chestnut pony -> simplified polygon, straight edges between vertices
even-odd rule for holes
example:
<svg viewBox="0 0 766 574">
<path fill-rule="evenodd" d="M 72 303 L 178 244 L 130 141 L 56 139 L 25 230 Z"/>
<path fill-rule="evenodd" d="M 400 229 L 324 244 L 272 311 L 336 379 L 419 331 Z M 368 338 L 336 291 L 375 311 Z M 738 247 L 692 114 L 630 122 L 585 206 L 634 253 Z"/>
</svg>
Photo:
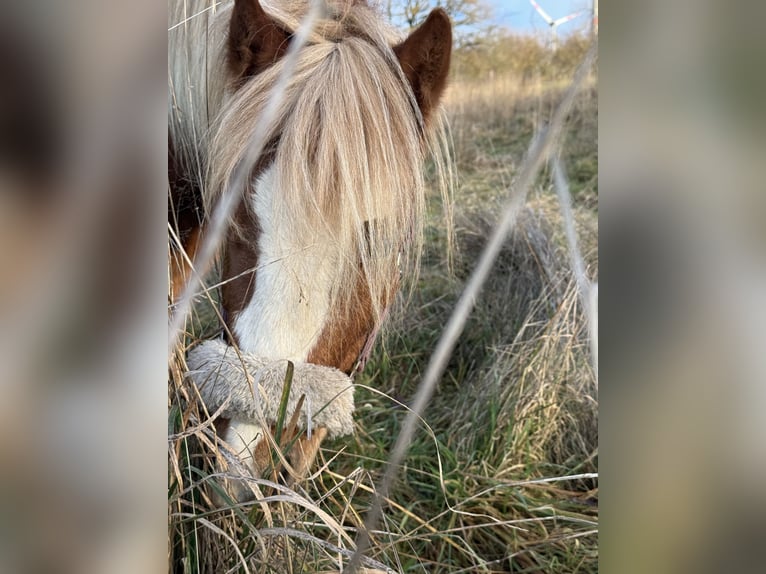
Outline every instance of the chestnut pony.
<svg viewBox="0 0 766 574">
<path fill-rule="evenodd" d="M 420 27 L 404 38 L 387 25 L 375 8 L 362 0 L 324 0 L 320 16 L 297 55 L 260 158 L 253 163 L 222 250 L 221 306 L 233 344 L 246 353 L 269 359 L 284 359 L 334 367 L 348 374 L 359 368 L 399 286 L 402 263 L 414 273 L 421 244 L 425 195 L 422 169 L 426 157 L 433 156 L 440 179 L 446 174 L 444 122 L 438 105 L 446 84 L 451 51 L 451 24 L 444 10 L 435 9 Z M 221 4 L 208 0 L 169 0 L 169 218 L 191 258 L 197 248 L 204 211 L 210 213 L 241 161 L 285 66 L 285 54 L 310 7 L 308 0 L 241 0 Z M 260 472 L 256 445 L 263 431 L 250 421 L 231 420 L 222 425 L 225 438 L 255 473 Z M 299 472 L 306 472 L 325 434 L 321 428 L 299 440 Z M 189 271 L 177 251 L 171 264 L 173 289 L 181 287 Z"/>
</svg>

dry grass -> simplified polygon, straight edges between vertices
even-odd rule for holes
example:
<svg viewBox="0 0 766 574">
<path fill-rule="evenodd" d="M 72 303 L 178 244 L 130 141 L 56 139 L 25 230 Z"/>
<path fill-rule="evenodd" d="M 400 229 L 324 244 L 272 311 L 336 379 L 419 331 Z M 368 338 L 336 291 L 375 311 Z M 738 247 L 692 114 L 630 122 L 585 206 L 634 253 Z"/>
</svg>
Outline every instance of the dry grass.
<svg viewBox="0 0 766 574">
<path fill-rule="evenodd" d="M 518 169 L 533 135 L 548 123 L 569 82 L 562 81 L 521 85 L 512 77 L 483 82 L 455 79 L 448 92 L 447 101 L 458 169 L 463 182 L 461 202 L 468 196 L 479 202 L 505 194 L 510 184 L 510 178 Z M 576 101 L 568 123 L 566 138 L 561 147 L 573 195 L 579 200 L 584 194 L 592 209 L 597 202 L 598 131 L 597 87 L 595 77 L 590 77 L 585 90 Z"/>
<path fill-rule="evenodd" d="M 387 500 L 383 522 L 374 534 L 366 568 L 396 572 L 594 572 L 598 571 L 597 387 L 590 361 L 587 327 L 567 256 L 561 214 L 547 173 L 543 173 L 513 234 L 507 242 L 424 417 L 425 429 L 413 441 L 398 482 Z M 260 500 L 247 504 L 212 502 L 223 494 L 211 478 L 222 465 L 215 435 L 182 377 L 184 366 L 178 355 L 170 364 L 169 459 L 170 564 L 173 572 L 339 572 L 371 504 L 371 497 L 429 356 L 483 245 L 534 132 L 549 119 L 563 86 L 518 86 L 501 78 L 490 84 L 453 83 L 448 102 L 460 179 L 456 201 L 458 254 L 452 274 L 446 270 L 444 233 L 438 223 L 439 206 L 434 206 L 421 275 L 406 309 L 401 309 L 384 342 L 357 383 L 357 434 L 352 440 L 328 443 L 320 455 L 323 466 L 306 484 L 290 489 L 259 479 Z M 589 278 L 597 279 L 597 117 L 595 85 L 583 90 L 570 116 L 562 153 L 573 194 L 576 223 Z M 202 309 L 191 324 L 189 340 L 215 330 L 213 314 Z"/>
</svg>

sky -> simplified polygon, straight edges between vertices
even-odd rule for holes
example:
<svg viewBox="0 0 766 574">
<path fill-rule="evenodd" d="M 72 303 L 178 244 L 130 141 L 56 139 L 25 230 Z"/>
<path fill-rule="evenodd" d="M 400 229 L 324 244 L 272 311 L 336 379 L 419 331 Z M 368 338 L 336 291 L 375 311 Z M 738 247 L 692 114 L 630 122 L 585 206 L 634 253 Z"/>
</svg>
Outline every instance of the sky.
<svg viewBox="0 0 766 574">
<path fill-rule="evenodd" d="M 495 23 L 508 28 L 516 32 L 544 32 L 549 29 L 546 23 L 534 9 L 528 0 L 485 0 L 493 7 Z M 591 10 L 592 0 L 535 0 L 554 20 L 582 10 Z M 574 31 L 585 29 L 589 23 L 589 18 L 586 14 L 559 26 L 557 31 L 560 36 Z"/>
</svg>

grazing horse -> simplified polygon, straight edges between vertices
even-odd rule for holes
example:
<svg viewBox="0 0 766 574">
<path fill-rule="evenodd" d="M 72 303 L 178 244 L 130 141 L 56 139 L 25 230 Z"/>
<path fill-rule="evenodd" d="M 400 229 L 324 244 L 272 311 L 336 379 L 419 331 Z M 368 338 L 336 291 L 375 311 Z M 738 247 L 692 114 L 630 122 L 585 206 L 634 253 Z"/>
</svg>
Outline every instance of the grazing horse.
<svg viewBox="0 0 766 574">
<path fill-rule="evenodd" d="M 422 169 L 427 156 L 434 157 L 437 170 L 444 177 L 444 123 L 438 106 L 446 84 L 451 51 L 451 24 L 444 10 L 436 9 L 406 39 L 395 32 L 365 0 L 327 0 L 295 58 L 259 159 L 246 167 L 249 174 L 233 219 L 222 250 L 221 304 L 231 344 L 253 357 L 328 366 L 348 375 L 360 367 L 399 287 L 402 265 L 415 270 L 421 242 L 425 195 Z M 312 2 L 305 0 L 238 0 L 223 7 L 209 0 L 169 0 L 169 217 L 189 255 L 193 257 L 199 238 L 203 211 L 209 214 L 243 162 L 252 135 L 263 118 L 272 91 L 284 74 L 288 50 Z M 218 428 L 254 474 L 263 472 L 263 429 L 252 421 L 233 417 Z M 320 427 L 298 439 L 298 473 L 307 471 L 327 431 Z M 176 252 L 171 271 L 174 290 L 183 285 L 189 270 Z"/>
</svg>

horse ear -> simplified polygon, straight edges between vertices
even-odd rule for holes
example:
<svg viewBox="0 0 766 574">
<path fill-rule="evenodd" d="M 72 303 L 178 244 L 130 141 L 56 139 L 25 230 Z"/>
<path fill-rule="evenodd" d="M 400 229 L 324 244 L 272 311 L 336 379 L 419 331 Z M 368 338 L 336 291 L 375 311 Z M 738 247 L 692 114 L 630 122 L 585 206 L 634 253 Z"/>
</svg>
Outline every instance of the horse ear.
<svg viewBox="0 0 766 574">
<path fill-rule="evenodd" d="M 260 72 L 280 59 L 286 51 L 291 35 L 276 24 L 264 10 L 258 0 L 235 0 L 231 18 L 228 42 L 228 65 L 231 73 L 238 84 Z"/>
<path fill-rule="evenodd" d="M 405 41 L 393 48 L 405 75 L 409 81 L 422 114 L 427 119 L 431 111 L 438 103 L 446 86 L 452 47 L 452 27 L 447 13 L 441 7 L 433 10 L 423 24 L 413 31 Z"/>
</svg>

